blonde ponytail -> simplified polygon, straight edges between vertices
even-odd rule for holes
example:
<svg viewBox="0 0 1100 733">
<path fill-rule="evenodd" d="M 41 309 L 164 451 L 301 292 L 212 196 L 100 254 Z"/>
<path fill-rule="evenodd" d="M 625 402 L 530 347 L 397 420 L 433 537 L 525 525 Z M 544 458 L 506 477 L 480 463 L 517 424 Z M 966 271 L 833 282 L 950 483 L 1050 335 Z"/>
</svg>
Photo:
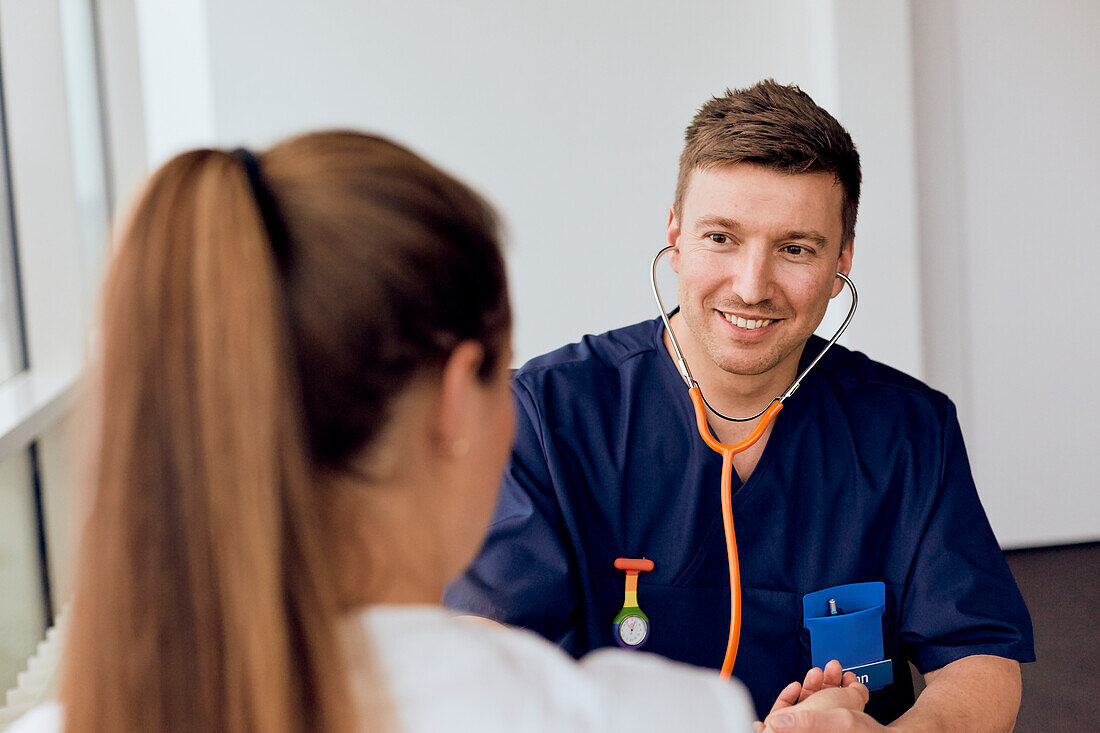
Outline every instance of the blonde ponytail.
<svg viewBox="0 0 1100 733">
<path fill-rule="evenodd" d="M 120 244 L 104 294 L 102 411 L 93 504 L 80 555 L 72 627 L 62 692 L 68 731 L 282 731 L 347 729 L 352 723 L 351 703 L 337 633 L 336 579 L 326 569 L 321 512 L 312 481 L 299 390 L 278 270 L 267 231 L 240 161 L 223 153 L 202 150 L 175 158 L 152 179 Z"/>
<path fill-rule="evenodd" d="M 378 436 L 395 400 L 416 376 L 441 367 L 456 344 L 473 339 L 483 347 L 482 379 L 491 380 L 505 351 L 511 318 L 494 214 L 475 193 L 409 151 L 383 139 L 350 132 L 327 132 L 287 140 L 263 154 L 258 170 L 280 221 L 268 225 L 241 155 L 199 150 L 173 158 L 150 180 L 119 243 L 104 290 L 98 447 L 91 482 L 92 505 L 80 547 L 72 621 L 61 690 L 67 733 L 161 731 L 337 731 L 385 726 L 390 720 L 382 685 L 352 693 L 339 616 L 367 598 L 370 570 L 332 488 Z"/>
</svg>

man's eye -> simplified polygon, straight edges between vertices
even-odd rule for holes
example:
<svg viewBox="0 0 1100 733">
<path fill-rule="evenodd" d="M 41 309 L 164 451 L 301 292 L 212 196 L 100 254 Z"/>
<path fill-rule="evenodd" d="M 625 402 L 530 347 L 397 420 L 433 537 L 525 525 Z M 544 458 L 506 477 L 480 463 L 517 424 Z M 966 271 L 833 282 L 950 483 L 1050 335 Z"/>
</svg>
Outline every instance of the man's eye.
<svg viewBox="0 0 1100 733">
<path fill-rule="evenodd" d="M 713 233 L 709 235 L 708 234 L 708 238 L 715 243 L 720 244 L 727 244 L 730 240 L 728 236 L 724 234 L 720 233 Z"/>
<path fill-rule="evenodd" d="M 795 256 L 799 256 L 807 252 L 806 248 L 800 245 L 793 244 L 791 245 L 787 245 L 783 250 L 788 253 Z"/>
</svg>

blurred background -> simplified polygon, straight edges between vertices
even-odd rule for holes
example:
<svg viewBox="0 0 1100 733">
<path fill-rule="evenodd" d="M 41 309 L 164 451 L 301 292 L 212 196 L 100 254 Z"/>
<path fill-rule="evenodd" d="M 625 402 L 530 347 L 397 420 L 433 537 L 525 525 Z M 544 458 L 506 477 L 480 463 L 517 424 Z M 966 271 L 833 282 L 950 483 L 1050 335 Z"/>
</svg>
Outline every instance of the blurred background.
<svg viewBox="0 0 1100 733">
<path fill-rule="evenodd" d="M 864 185 L 853 272 L 862 306 L 844 342 L 946 391 L 957 404 L 981 497 L 1035 615 L 1039 663 L 1025 670 L 1025 714 L 1047 715 L 1098 661 L 1100 529 L 1097 359 L 1099 250 L 1093 228 L 1100 191 L 1100 5 L 1092 0 L 614 0 L 543 3 L 350 0 L 0 0 L 0 81 L 3 144 L 0 148 L 0 692 L 10 687 L 69 594 L 73 539 L 79 522 L 76 393 L 95 341 L 94 316 L 99 282 L 110 253 L 108 234 L 146 174 L 175 153 L 196 146 L 265 146 L 296 131 L 349 126 L 394 137 L 475 186 L 499 208 L 505 222 L 515 310 L 517 364 L 561 344 L 655 315 L 647 279 L 650 258 L 662 246 L 684 127 L 707 97 L 769 77 L 798 84 L 848 127 L 863 157 Z M 1069 701 L 1070 715 L 1096 715 Z"/>
</svg>

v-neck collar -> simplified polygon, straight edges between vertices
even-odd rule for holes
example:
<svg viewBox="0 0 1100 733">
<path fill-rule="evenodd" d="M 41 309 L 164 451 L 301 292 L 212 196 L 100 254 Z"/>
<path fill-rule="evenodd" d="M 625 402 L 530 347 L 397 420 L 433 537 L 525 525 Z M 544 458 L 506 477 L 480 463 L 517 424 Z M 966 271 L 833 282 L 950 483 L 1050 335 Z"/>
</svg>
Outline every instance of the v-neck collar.
<svg viewBox="0 0 1100 733">
<path fill-rule="evenodd" d="M 669 398 L 676 400 L 677 409 L 692 427 L 691 438 L 717 461 L 721 462 L 721 456 L 704 444 L 697 430 L 694 408 L 688 395 L 686 386 L 673 357 L 663 340 L 664 322 L 659 316 L 653 322 L 653 345 L 663 366 L 662 371 L 667 381 L 671 378 Z M 763 480 L 762 476 L 768 473 L 774 460 L 773 455 L 777 453 L 786 437 L 788 418 L 793 417 L 789 412 L 795 399 L 794 395 L 784 404 L 784 408 L 775 418 L 770 435 L 756 465 L 747 480 L 743 481 L 734 469 L 733 476 L 736 485 L 731 487 L 733 507 L 743 503 Z M 799 374 L 812 357 L 807 357 L 807 348 L 813 339 L 813 335 L 807 341 L 799 360 Z M 678 310 L 678 306 L 669 315 L 670 319 Z M 676 387 L 681 394 L 675 397 Z M 801 389 L 806 387 L 805 381 Z"/>
</svg>

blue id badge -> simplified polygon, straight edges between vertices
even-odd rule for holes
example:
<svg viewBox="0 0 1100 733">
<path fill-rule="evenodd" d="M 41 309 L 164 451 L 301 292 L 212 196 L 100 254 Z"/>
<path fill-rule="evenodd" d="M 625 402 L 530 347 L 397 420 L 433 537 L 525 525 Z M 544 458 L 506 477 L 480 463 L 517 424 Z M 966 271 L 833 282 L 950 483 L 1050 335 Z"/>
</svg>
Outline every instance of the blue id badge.
<svg viewBox="0 0 1100 733">
<path fill-rule="evenodd" d="M 869 690 L 880 689 L 893 682 L 892 661 L 884 658 L 882 618 L 885 608 L 885 584 L 881 582 L 865 582 L 832 587 L 803 596 L 804 624 L 810 634 L 811 658 L 813 666 L 823 667 L 832 659 L 839 659 L 845 671 L 852 671 Z"/>
</svg>

